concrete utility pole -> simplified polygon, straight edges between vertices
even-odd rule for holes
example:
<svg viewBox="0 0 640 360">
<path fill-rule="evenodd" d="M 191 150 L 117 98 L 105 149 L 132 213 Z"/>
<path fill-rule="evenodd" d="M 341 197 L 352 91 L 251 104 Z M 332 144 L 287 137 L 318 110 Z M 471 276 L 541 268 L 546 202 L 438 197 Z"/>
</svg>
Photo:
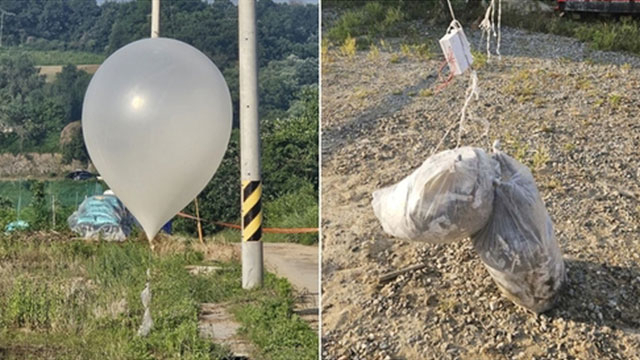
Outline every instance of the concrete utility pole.
<svg viewBox="0 0 640 360">
<path fill-rule="evenodd" d="M 261 181 L 260 140 L 258 110 L 258 102 L 256 36 L 255 0 L 238 0 L 239 29 L 239 68 L 240 102 L 240 126 L 241 164 L 242 238 L 242 285 L 244 289 L 249 289 L 262 286 L 263 280 L 262 212 L 261 205 L 262 186 Z"/>
<path fill-rule="evenodd" d="M 152 0 L 151 27 L 151 38 L 155 38 L 159 37 L 160 25 L 160 0 Z"/>
<path fill-rule="evenodd" d="M 2 47 L 2 38 L 4 23 L 4 16 L 15 16 L 15 14 L 4 10 L 0 8 L 0 47 Z"/>
</svg>

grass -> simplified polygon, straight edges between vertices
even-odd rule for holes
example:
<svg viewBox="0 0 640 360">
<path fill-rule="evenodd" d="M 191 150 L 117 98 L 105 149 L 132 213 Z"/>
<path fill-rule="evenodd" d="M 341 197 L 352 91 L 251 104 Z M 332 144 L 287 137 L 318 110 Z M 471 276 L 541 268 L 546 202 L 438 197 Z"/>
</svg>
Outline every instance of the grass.
<svg viewBox="0 0 640 360">
<path fill-rule="evenodd" d="M 528 102 L 533 100 L 536 94 L 536 90 L 532 76 L 535 76 L 534 72 L 529 70 L 524 69 L 514 72 L 514 74 L 505 88 L 506 93 L 512 95 L 519 103 L 523 103 Z"/>
<path fill-rule="evenodd" d="M 247 336 L 255 344 L 262 349 L 263 355 L 269 359 L 278 360 L 301 359 L 317 359 L 317 336 L 310 330 L 308 325 L 296 316 L 292 318 L 291 314 L 293 303 L 291 286 L 286 280 L 269 277 L 266 285 L 269 289 L 269 296 L 263 296 L 258 299 L 257 303 L 236 305 L 233 311 L 236 317 L 243 325 L 241 332 Z"/>
<path fill-rule="evenodd" d="M 535 152 L 532 157 L 531 162 L 533 170 L 536 171 L 543 169 L 550 160 L 550 156 L 548 151 L 544 146 L 540 146 Z"/>
<path fill-rule="evenodd" d="M 426 88 L 419 91 L 418 95 L 422 97 L 430 97 L 434 95 L 434 94 L 433 90 Z"/>
<path fill-rule="evenodd" d="M 513 156 L 515 159 L 529 167 L 532 172 L 536 172 L 544 169 L 551 160 L 551 157 L 548 149 L 542 145 L 538 146 L 535 150 L 531 150 L 529 144 L 522 140 L 517 139 L 511 136 L 507 136 L 504 143 L 505 151 Z M 571 151 L 576 147 L 572 144 L 569 146 L 565 146 L 565 151 Z M 541 130 L 547 132 L 543 129 L 547 127 L 549 132 L 554 130 L 547 125 L 543 125 Z"/>
<path fill-rule="evenodd" d="M 197 328 L 199 304 L 203 302 L 228 303 L 242 326 L 243 332 L 258 348 L 257 358 L 284 359 L 293 353 L 297 359 L 317 359 L 317 336 L 304 321 L 292 313 L 293 297 L 291 287 L 286 280 L 267 274 L 263 288 L 249 291 L 241 290 L 241 268 L 237 262 L 205 262 L 203 253 L 197 251 L 188 239 L 166 238 L 168 250 L 151 254 L 146 242 L 128 241 L 120 244 L 100 242 L 69 241 L 67 235 L 42 234 L 0 236 L 0 312 L 0 357 L 10 359 L 66 359 L 89 358 L 124 359 L 220 359 L 228 355 L 227 349 L 199 337 Z M 148 337 L 135 336 L 144 311 L 139 296 L 146 282 L 145 272 L 149 266 L 151 271 L 153 329 Z M 224 270 L 206 275 L 190 276 L 183 266 L 203 263 L 219 265 Z"/>
<path fill-rule="evenodd" d="M 473 65 L 474 69 L 478 70 L 484 68 L 488 62 L 488 58 L 486 52 L 482 51 L 475 50 L 471 50 L 473 58 Z"/>
<path fill-rule="evenodd" d="M 327 29 L 322 35 L 334 43 L 340 43 L 348 36 L 357 37 L 362 50 L 382 37 L 399 37 L 412 42 L 425 38 L 419 28 L 424 24 L 445 26 L 451 21 L 446 3 L 439 1 L 405 1 L 371 0 L 366 1 L 358 0 L 333 0 L 322 4 L 329 14 L 334 10 L 338 16 L 335 20 L 330 20 L 326 23 Z M 468 1 L 462 0 L 451 0 L 452 4 L 461 21 L 465 23 L 469 23 L 481 16 L 482 6 L 476 6 L 474 10 L 469 8 Z"/>
<path fill-rule="evenodd" d="M 308 182 L 297 191 L 283 195 L 274 200 L 264 202 L 263 210 L 264 216 L 263 227 L 270 228 L 317 228 L 319 225 L 319 219 L 318 215 L 319 211 L 317 197 L 312 185 Z M 268 233 L 263 232 L 263 236 L 262 240 L 265 242 L 292 242 L 307 245 L 318 244 L 318 232 L 313 232 L 294 234 Z M 241 231 L 234 229 L 226 228 L 212 235 L 220 241 L 234 243 L 241 241 Z"/>
<path fill-rule="evenodd" d="M 323 39 L 321 45 L 321 57 L 323 66 L 324 66 L 333 62 L 334 60 L 329 51 L 329 42 L 325 39 Z"/>
<path fill-rule="evenodd" d="M 356 39 L 349 36 L 344 40 L 344 41 L 339 50 L 341 55 L 350 59 L 354 57 L 356 53 L 357 48 L 356 47 Z"/>
<path fill-rule="evenodd" d="M 319 212 L 317 196 L 311 184 L 307 184 L 295 192 L 284 195 L 274 200 L 265 203 L 264 214 L 265 212 L 265 227 L 296 228 L 317 228 L 319 224 L 318 214 Z M 318 242 L 318 232 L 313 233 L 293 234 L 268 234 L 276 237 L 269 236 L 265 236 L 265 241 L 276 241 L 280 242 L 284 241 L 300 243 L 307 245 L 313 244 Z"/>
<path fill-rule="evenodd" d="M 519 140 L 510 135 L 505 138 L 505 151 L 513 156 L 517 160 L 523 163 L 526 163 L 529 150 L 529 147 L 527 143 Z"/>
<path fill-rule="evenodd" d="M 407 57 L 414 58 L 420 60 L 428 60 L 434 57 L 434 55 L 427 43 L 415 44 L 407 44 L 403 43 L 401 46 L 401 53 Z"/>
<path fill-rule="evenodd" d="M 609 102 L 611 106 L 611 107 L 615 109 L 619 107 L 622 101 L 623 97 L 622 95 L 615 93 L 613 93 L 609 95 Z"/>
<path fill-rule="evenodd" d="M 623 17 L 619 20 L 608 18 L 591 18 L 579 21 L 566 18 L 561 18 L 554 14 L 535 13 L 523 15 L 512 13 L 507 13 L 502 18 L 503 24 L 522 28 L 533 31 L 573 37 L 587 43 L 592 48 L 596 50 L 613 51 L 625 51 L 636 54 L 640 54 L 640 20 L 629 17 Z"/>
<path fill-rule="evenodd" d="M 100 64 L 105 60 L 106 56 L 104 55 L 93 53 L 77 51 L 49 50 L 39 50 L 16 47 L 3 47 L 0 52 L 11 55 L 16 55 L 25 54 L 31 58 L 36 63 L 34 64 L 43 66 L 52 65 L 62 65 L 71 64 L 75 65 L 92 64 Z"/>
<path fill-rule="evenodd" d="M 379 47 L 374 44 L 372 44 L 369 49 L 369 52 L 367 56 L 369 60 L 377 60 L 380 56 L 380 52 Z"/>
<path fill-rule="evenodd" d="M 576 147 L 576 145 L 574 143 L 568 142 L 564 144 L 563 148 L 566 152 L 570 152 L 574 150 Z"/>
<path fill-rule="evenodd" d="M 405 16 L 399 8 L 390 6 L 377 1 L 371 1 L 362 6 L 344 11 L 339 18 L 327 32 L 327 39 L 334 43 L 342 43 L 346 39 L 350 37 L 362 38 L 362 46 L 367 46 L 371 43 L 373 39 L 379 36 L 387 36 L 394 35 L 399 33 L 399 27 L 403 22 Z"/>
<path fill-rule="evenodd" d="M 579 79 L 576 84 L 576 89 L 579 90 L 587 91 L 593 88 L 593 85 L 590 79 L 586 78 L 581 78 L 583 79 Z"/>
</svg>

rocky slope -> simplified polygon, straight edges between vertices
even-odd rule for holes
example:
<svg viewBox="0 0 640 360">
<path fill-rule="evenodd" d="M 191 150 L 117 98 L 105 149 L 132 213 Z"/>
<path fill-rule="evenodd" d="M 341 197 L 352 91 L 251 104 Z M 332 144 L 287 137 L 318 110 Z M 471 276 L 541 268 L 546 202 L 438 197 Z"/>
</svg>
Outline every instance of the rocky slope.
<svg viewBox="0 0 640 360">
<path fill-rule="evenodd" d="M 440 81 L 436 75 L 443 61 L 439 54 L 430 61 L 400 50 L 400 44 L 382 47 L 380 53 L 358 52 L 354 58 L 339 56 L 335 49 L 323 66 L 322 101 L 323 359 L 640 359 L 640 346 L 640 154 L 640 58 L 623 54 L 592 51 L 574 39 L 502 28 L 502 62 L 495 58 L 478 70 L 481 97 L 470 106 L 477 118 L 490 122 L 489 134 L 483 137 L 484 125 L 476 121 L 469 122 L 461 144 L 489 148 L 494 140 L 502 140 L 502 149 L 531 167 L 544 201 L 555 224 L 555 233 L 566 260 L 569 280 L 556 308 L 538 317 L 526 313 L 501 296 L 468 241 L 438 246 L 389 238 L 381 229 L 370 206 L 372 191 L 404 178 L 432 153 L 447 129 L 455 126 L 464 98 L 468 76 L 457 78 L 440 92 L 433 91 Z M 384 283 L 377 281 L 383 273 L 423 263 L 427 266 Z M 440 149 L 454 147 L 458 129 L 454 128 Z M 475 48 L 485 50 L 477 32 L 467 31 Z M 428 37 L 438 38 L 443 31 L 425 29 Z"/>
</svg>

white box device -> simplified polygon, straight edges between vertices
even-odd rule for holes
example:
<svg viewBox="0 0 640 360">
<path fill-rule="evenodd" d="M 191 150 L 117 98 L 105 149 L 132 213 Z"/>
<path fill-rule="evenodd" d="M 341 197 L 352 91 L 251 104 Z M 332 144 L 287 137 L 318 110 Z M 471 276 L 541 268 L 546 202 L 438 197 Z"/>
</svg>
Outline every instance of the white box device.
<svg viewBox="0 0 640 360">
<path fill-rule="evenodd" d="M 470 67 L 473 62 L 473 58 L 471 54 L 470 47 L 463 30 L 459 23 L 455 22 L 449 28 L 446 35 L 439 40 L 440 45 L 444 54 L 452 74 L 456 75 L 460 75 L 466 71 Z"/>
</svg>

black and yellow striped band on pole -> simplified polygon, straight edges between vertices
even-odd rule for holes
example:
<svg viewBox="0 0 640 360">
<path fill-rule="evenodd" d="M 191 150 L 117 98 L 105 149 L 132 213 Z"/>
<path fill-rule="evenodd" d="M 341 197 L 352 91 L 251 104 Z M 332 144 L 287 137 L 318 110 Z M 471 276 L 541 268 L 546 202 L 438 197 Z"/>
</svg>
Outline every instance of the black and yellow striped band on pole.
<svg viewBox="0 0 640 360">
<path fill-rule="evenodd" d="M 262 211 L 261 206 L 262 186 L 261 181 L 250 181 L 242 180 L 242 235 L 243 241 L 259 241 L 262 237 Z"/>
</svg>

